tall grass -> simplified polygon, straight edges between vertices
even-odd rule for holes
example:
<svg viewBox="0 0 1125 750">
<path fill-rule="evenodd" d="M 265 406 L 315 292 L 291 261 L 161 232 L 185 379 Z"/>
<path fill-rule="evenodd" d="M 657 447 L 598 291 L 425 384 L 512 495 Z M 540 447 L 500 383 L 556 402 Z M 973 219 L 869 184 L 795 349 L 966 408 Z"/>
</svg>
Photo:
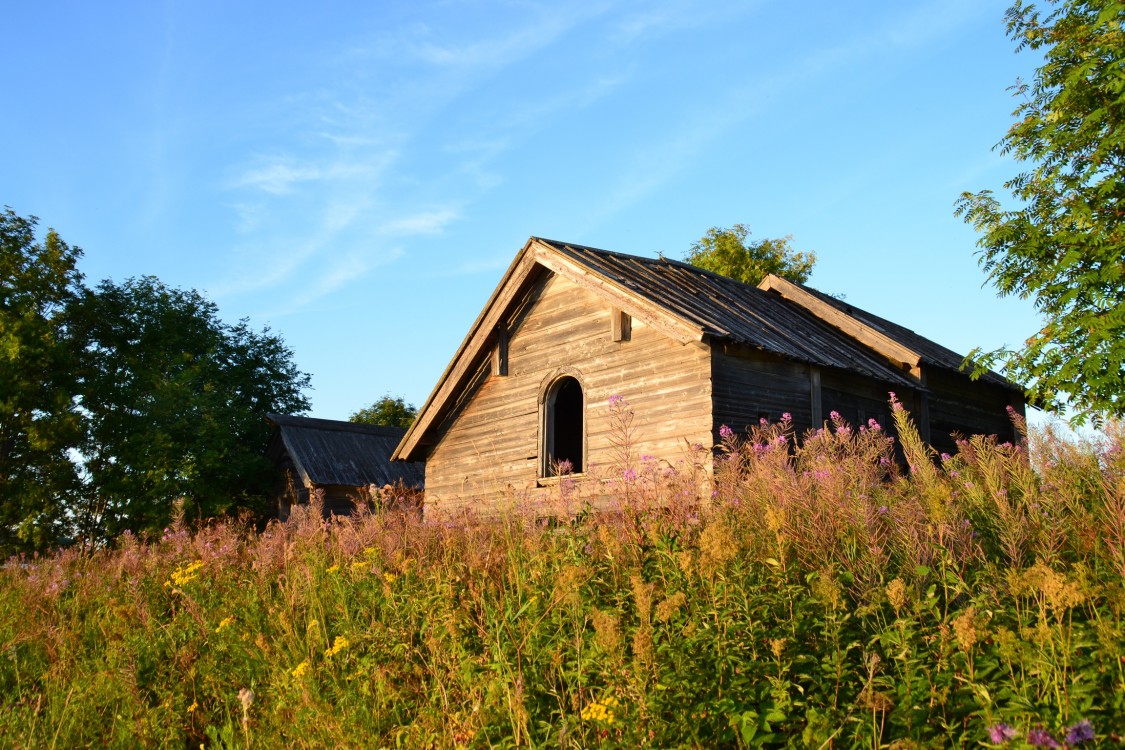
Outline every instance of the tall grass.
<svg viewBox="0 0 1125 750">
<path fill-rule="evenodd" d="M 900 456 L 880 425 L 831 424 L 797 442 L 788 421 L 762 425 L 742 440 L 726 430 L 710 498 L 699 499 L 699 460 L 672 466 L 629 451 L 609 484 L 618 500 L 614 513 L 582 513 L 583 489 L 559 481 L 557 503 L 578 515 L 543 524 L 541 509 L 515 510 L 497 522 L 438 523 L 388 511 L 323 521 L 318 507 L 296 508 L 290 521 L 256 533 L 246 524 L 225 521 L 190 530 L 180 522 L 152 541 L 123 536 L 115 549 L 9 561 L 0 576 L 0 745 L 16 747 L 739 747 L 936 747 L 1055 740 L 1113 745 L 1125 723 L 1125 440 L 1118 424 L 1097 441 L 1077 442 L 1046 431 L 1029 448 L 971 436 L 954 456 L 930 457 L 904 411 L 895 409 Z"/>
</svg>

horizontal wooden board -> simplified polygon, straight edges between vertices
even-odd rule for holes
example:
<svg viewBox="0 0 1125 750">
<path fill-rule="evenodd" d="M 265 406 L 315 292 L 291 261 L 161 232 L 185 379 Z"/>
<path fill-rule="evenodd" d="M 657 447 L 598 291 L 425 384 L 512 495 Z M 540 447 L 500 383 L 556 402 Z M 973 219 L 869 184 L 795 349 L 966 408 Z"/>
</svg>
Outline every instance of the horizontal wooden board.
<svg viewBox="0 0 1125 750">
<path fill-rule="evenodd" d="M 487 508 L 506 493 L 544 494 L 538 486 L 540 393 L 554 372 L 573 372 L 584 385 L 588 466 L 611 466 L 617 459 L 616 434 L 609 404 L 610 396 L 622 396 L 634 413 L 635 455 L 650 454 L 678 461 L 688 442 L 710 444 L 710 414 L 711 392 L 709 350 L 702 345 L 682 344 L 635 320 L 629 340 L 613 341 L 610 306 L 590 291 L 559 276 L 546 277 L 529 292 L 529 302 L 508 333 L 508 376 L 490 376 L 471 393 L 456 417 L 445 426 L 427 461 L 427 509 Z"/>
</svg>

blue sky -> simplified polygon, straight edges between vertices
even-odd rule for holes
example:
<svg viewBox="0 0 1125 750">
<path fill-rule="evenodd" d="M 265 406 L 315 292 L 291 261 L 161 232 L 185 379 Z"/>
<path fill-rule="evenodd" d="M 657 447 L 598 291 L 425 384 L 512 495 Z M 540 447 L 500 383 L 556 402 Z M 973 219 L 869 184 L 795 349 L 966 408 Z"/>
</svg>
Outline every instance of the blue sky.
<svg viewBox="0 0 1125 750">
<path fill-rule="evenodd" d="M 1019 166 L 991 149 L 1011 123 L 1013 81 L 1031 77 L 1036 61 L 1003 36 L 1006 1 L 723 3 L 671 0 L 560 2 L 443 2 L 255 2 L 17 3 L 6 9 L 0 203 L 39 220 L 85 251 L 81 267 L 89 282 L 146 275 L 205 292 L 231 321 L 244 317 L 281 333 L 313 380 L 313 416 L 343 418 L 389 391 L 420 406 L 512 258 L 531 234 L 635 254 L 680 258 L 709 227 L 746 223 L 758 238 L 793 234 L 795 247 L 819 254 L 811 284 L 958 350 L 1018 344 L 1038 326 L 1030 302 L 996 298 L 974 258 L 976 234 L 952 214 L 961 191 L 1001 187 Z"/>
</svg>

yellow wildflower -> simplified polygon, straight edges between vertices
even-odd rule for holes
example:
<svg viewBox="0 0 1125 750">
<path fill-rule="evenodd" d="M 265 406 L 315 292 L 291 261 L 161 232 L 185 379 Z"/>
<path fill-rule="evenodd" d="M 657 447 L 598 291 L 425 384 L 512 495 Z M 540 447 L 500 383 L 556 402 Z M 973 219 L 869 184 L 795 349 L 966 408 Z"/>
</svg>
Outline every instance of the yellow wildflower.
<svg viewBox="0 0 1125 750">
<path fill-rule="evenodd" d="M 396 575 L 388 571 L 389 572 L 384 572 L 383 576 L 384 580 L 388 583 L 393 583 L 397 579 Z"/>
<path fill-rule="evenodd" d="M 191 714 L 197 710 L 199 706 L 197 701 L 193 701 L 193 702 L 188 708 L 186 713 Z"/>
<path fill-rule="evenodd" d="M 175 586 L 179 587 L 184 585 L 197 577 L 198 571 L 206 564 L 202 561 L 197 561 L 187 565 L 177 567 L 171 574 L 169 579 L 164 584 L 165 587 Z"/>
<path fill-rule="evenodd" d="M 325 658 L 330 658 L 347 648 L 351 644 L 345 636 L 337 636 L 332 646 L 324 651 Z"/>
<path fill-rule="evenodd" d="M 364 561 L 356 561 L 352 563 L 352 569 L 360 570 L 367 567 L 371 563 Z"/>
<path fill-rule="evenodd" d="M 291 670 L 291 675 L 295 678 L 300 678 L 308 671 L 309 667 L 308 661 L 303 661 Z"/>
<path fill-rule="evenodd" d="M 339 569 L 339 565 L 337 564 L 333 564 L 333 565 L 327 568 L 326 571 L 328 573 L 334 573 L 338 571 Z"/>
<path fill-rule="evenodd" d="M 218 633 L 233 623 L 235 619 L 234 616 L 228 616 L 220 621 L 214 632 Z"/>
<path fill-rule="evenodd" d="M 582 720 L 598 722 L 606 724 L 613 724 L 616 717 L 616 713 L 614 709 L 620 705 L 617 699 L 612 696 L 608 696 L 600 701 L 596 701 L 588 705 L 582 710 L 581 715 Z"/>
</svg>

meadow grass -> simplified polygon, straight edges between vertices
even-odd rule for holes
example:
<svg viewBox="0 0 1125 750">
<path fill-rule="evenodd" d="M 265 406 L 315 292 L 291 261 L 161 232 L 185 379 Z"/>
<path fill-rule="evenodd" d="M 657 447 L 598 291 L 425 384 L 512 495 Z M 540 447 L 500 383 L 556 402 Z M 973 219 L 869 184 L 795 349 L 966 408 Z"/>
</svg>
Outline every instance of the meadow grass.
<svg viewBox="0 0 1125 750">
<path fill-rule="evenodd" d="M 1125 720 L 1125 435 L 1116 424 L 1097 440 L 1064 439 L 1048 429 L 1029 447 L 969 437 L 955 456 L 931 456 L 901 409 L 895 409 L 897 447 L 880 426 L 833 423 L 796 444 L 789 423 L 765 424 L 741 438 L 725 430 L 710 497 L 699 498 L 695 472 L 627 454 L 609 485 L 621 500 L 614 513 L 584 513 L 549 524 L 518 509 L 495 521 L 435 522 L 386 510 L 324 521 L 314 504 L 258 533 L 247 523 L 224 521 L 189 530 L 180 522 L 153 541 L 123 536 L 112 549 L 11 560 L 0 573 L 0 745 L 14 747 L 405 747 L 935 747 L 1064 743 L 1115 747 Z M 560 482 L 560 500 L 581 506 L 581 499 Z"/>
</svg>

